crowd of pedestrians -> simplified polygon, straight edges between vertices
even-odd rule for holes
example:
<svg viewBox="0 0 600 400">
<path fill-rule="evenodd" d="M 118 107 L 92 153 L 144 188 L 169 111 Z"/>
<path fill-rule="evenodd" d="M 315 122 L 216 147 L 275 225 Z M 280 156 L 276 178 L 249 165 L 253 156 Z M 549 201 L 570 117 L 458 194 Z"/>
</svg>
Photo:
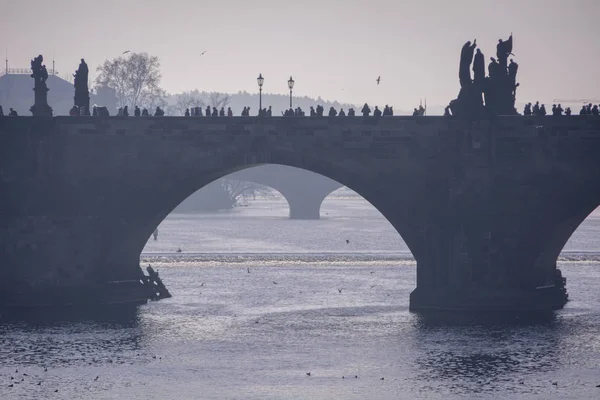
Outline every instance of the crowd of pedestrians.
<svg viewBox="0 0 600 400">
<path fill-rule="evenodd" d="M 208 106 L 203 114 L 202 107 L 187 108 L 184 113 L 185 117 L 200 117 L 204 116 L 219 117 L 233 117 L 233 112 L 229 106 L 226 111 L 224 107 L 219 110 L 215 107 Z M 342 107 L 338 112 L 334 107 L 330 107 L 327 116 L 332 117 L 343 117 L 347 116 L 352 117 L 356 115 L 354 108 L 350 108 L 346 111 Z M 306 112 L 300 107 L 287 109 L 280 114 L 285 117 L 302 117 L 306 116 Z M 393 107 L 386 105 L 382 112 L 376 105 L 373 111 L 373 116 L 377 117 L 394 115 Z M 325 114 L 324 106 L 318 105 L 315 107 L 311 106 L 308 115 L 311 117 L 323 117 Z M 266 108 L 259 109 L 258 114 L 259 117 L 269 117 L 273 116 L 272 106 Z M 361 111 L 363 116 L 371 116 L 371 110 L 366 102 Z M 250 116 L 251 107 L 244 107 L 240 116 Z"/>
<path fill-rule="evenodd" d="M 523 115 L 528 116 L 545 116 L 548 114 L 546 109 L 545 104 L 539 104 L 539 102 L 534 103 L 536 104 L 528 103 L 524 106 Z M 579 113 L 580 116 L 587 115 L 592 115 L 596 116 L 600 115 L 600 105 L 594 105 L 590 103 L 586 105 L 583 105 Z M 551 110 L 551 116 L 560 116 L 564 115 L 568 116 L 572 115 L 572 111 L 570 107 L 563 108 L 561 104 L 553 104 Z"/>
<path fill-rule="evenodd" d="M 233 110 L 229 107 L 220 108 L 207 106 L 205 110 L 200 107 L 185 108 L 184 117 L 233 117 Z M 393 107 L 386 104 L 382 112 L 376 105 L 372 111 L 369 105 L 365 103 L 361 110 L 362 116 L 367 117 L 371 116 L 375 117 L 390 116 L 394 115 Z M 546 116 L 548 113 L 544 104 L 537 103 L 528 103 L 524 106 L 523 115 L 528 116 Z M 152 115 L 146 108 L 141 109 L 136 105 L 133 113 L 134 117 L 164 116 L 166 112 L 158 105 Z M 356 113 L 353 107 L 346 111 L 341 107 L 339 111 L 331 106 L 326 116 L 331 117 L 354 117 Z M 600 105 L 590 103 L 581 107 L 579 115 L 587 115 L 600 116 Z M 551 110 L 552 116 L 573 115 L 570 107 L 563 108 L 561 104 L 553 104 Z M 281 113 L 283 117 L 303 117 L 307 115 L 301 107 L 287 109 Z M 317 105 L 316 107 L 310 106 L 309 117 L 322 117 L 326 114 L 323 106 Z M 92 116 L 110 116 L 109 110 L 105 107 L 93 106 Z M 259 109 L 258 117 L 272 117 L 272 106 L 267 108 Z M 117 110 L 117 116 L 126 117 L 130 116 L 128 105 Z M 70 112 L 70 116 L 86 115 L 75 105 Z M 421 106 L 413 111 L 413 116 L 425 116 L 425 109 Z M 244 107 L 240 116 L 250 116 L 251 107 Z M 17 111 L 10 107 L 7 116 L 18 116 Z M 451 116 L 447 106 L 443 116 Z M 0 104 L 0 117 L 5 115 L 3 109 Z"/>
</svg>

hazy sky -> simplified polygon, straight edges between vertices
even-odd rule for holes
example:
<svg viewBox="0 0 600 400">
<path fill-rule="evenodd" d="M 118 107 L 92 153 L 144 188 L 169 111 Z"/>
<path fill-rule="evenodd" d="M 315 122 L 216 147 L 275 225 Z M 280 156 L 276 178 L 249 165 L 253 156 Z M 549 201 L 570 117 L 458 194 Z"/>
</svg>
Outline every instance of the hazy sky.
<svg viewBox="0 0 600 400">
<path fill-rule="evenodd" d="M 287 79 L 292 75 L 296 82 L 294 94 L 355 103 L 393 104 L 397 109 L 411 109 L 425 96 L 429 105 L 445 105 L 456 96 L 459 88 L 458 69 L 460 50 L 465 41 L 476 38 L 488 61 L 495 53 L 498 38 L 507 38 L 513 31 L 515 60 L 520 64 L 518 102 L 538 100 L 549 103 L 555 98 L 600 98 L 600 0 L 409 0 L 243 0 L 0 0 L 0 49 L 8 51 L 9 67 L 28 67 L 30 59 L 39 54 L 44 55 L 47 66 L 51 66 L 53 52 L 60 75 L 74 72 L 82 56 L 87 61 L 94 79 L 96 66 L 106 59 L 118 56 L 124 51 L 147 52 L 160 58 L 162 67 L 162 86 L 171 93 L 194 89 L 226 92 L 257 91 L 256 78 L 260 72 L 265 77 L 264 92 L 287 93 Z M 375 80 L 380 74 L 383 79 L 379 87 Z"/>
</svg>

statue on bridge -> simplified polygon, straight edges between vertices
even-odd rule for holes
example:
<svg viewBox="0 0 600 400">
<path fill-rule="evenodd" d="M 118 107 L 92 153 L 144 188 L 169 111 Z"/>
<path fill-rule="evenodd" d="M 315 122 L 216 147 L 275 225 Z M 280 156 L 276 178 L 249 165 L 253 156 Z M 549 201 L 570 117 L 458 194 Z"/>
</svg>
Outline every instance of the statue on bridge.
<svg viewBox="0 0 600 400">
<path fill-rule="evenodd" d="M 89 70 L 87 65 L 83 58 L 82 59 L 78 69 L 73 76 L 74 76 L 74 85 L 75 89 L 74 104 L 79 110 L 81 115 L 90 115 L 90 111 L 89 104 L 90 101 L 88 85 L 88 78 Z"/>
<path fill-rule="evenodd" d="M 462 89 L 472 83 L 470 72 L 470 68 L 473 58 L 474 50 L 476 46 L 476 38 L 473 42 L 473 44 L 469 41 L 464 44 L 462 48 L 461 53 L 459 68 L 459 78 Z"/>
<path fill-rule="evenodd" d="M 512 53 L 513 40 L 512 33 L 507 41 L 500 39 L 497 46 L 497 59 L 490 57 L 491 61 L 488 67 L 488 77 L 485 77 L 484 54 L 478 49 L 473 62 L 473 58 L 476 41 L 471 44 L 470 40 L 462 46 L 459 71 L 459 79 L 461 87 L 457 98 L 450 103 L 449 108 L 453 115 L 464 118 L 480 118 L 486 115 L 516 115 L 517 111 L 514 106 L 516 97 L 516 90 L 519 85 L 516 81 L 518 66 L 513 60 L 508 65 L 508 58 Z M 469 67 L 473 63 L 474 80 L 471 80 Z"/>
<path fill-rule="evenodd" d="M 52 109 L 47 102 L 47 93 L 49 90 L 46 85 L 46 81 L 48 78 L 48 73 L 45 65 L 43 65 L 43 56 L 40 55 L 31 60 L 31 66 L 32 74 L 30 75 L 34 80 L 34 89 L 35 97 L 34 104 L 30 109 L 34 117 L 35 116 L 52 116 Z"/>
</svg>

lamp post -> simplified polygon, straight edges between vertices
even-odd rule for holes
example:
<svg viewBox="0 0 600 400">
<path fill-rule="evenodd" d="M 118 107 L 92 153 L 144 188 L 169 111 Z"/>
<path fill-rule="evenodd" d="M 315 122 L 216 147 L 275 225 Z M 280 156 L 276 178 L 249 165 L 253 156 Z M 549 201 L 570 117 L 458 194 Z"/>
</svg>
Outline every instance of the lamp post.
<svg viewBox="0 0 600 400">
<path fill-rule="evenodd" d="M 290 110 L 292 107 L 292 92 L 294 85 L 295 82 L 291 76 L 290 77 L 290 78 L 287 83 L 288 83 L 288 87 L 290 91 Z"/>
<path fill-rule="evenodd" d="M 264 81 L 264 77 L 263 79 L 261 72 L 258 77 L 257 80 L 259 88 L 259 115 L 261 114 L 262 110 L 262 88 Z"/>
</svg>

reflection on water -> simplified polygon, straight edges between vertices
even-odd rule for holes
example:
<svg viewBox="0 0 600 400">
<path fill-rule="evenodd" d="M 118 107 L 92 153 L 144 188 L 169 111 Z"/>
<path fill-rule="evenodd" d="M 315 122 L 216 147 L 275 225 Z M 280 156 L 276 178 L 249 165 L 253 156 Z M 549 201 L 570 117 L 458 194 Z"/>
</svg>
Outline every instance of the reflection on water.
<svg viewBox="0 0 600 400">
<path fill-rule="evenodd" d="M 398 246 L 399 237 L 381 217 L 361 205 L 323 206 L 337 217 L 317 222 L 319 228 L 305 221 L 253 218 L 251 209 L 243 219 L 210 217 L 210 224 L 198 216 L 168 220 L 161 225 L 159 240 L 148 244 L 143 260 L 155 266 L 175 297 L 141 306 L 137 311 L 115 315 L 106 312 L 32 315 L 4 319 L 0 324 L 0 399 L 161 399 L 234 398 L 255 399 L 310 398 L 379 399 L 517 398 L 524 399 L 597 398 L 600 381 L 600 340 L 597 333 L 600 325 L 600 264 L 593 250 L 594 237 L 577 237 L 571 245 L 578 257 L 561 261 L 571 300 L 562 311 L 539 317 L 506 315 L 463 316 L 409 313 L 408 298 L 415 285 L 415 264 L 406 249 Z M 600 233 L 600 223 L 588 220 L 585 231 L 590 235 Z M 221 242 L 229 235 L 236 239 L 231 243 Z M 183 255 L 169 250 L 183 247 Z M 252 251 L 242 251 L 245 240 Z M 222 251 L 230 247 L 235 255 Z"/>
<path fill-rule="evenodd" d="M 100 398 L 180 398 L 184 399 L 203 398 L 421 398 L 433 399 L 473 397 L 496 398 L 500 395 L 510 398 L 592 398 L 597 392 L 600 352 L 597 328 L 600 322 L 600 299 L 580 287 L 600 283 L 598 264 L 560 266 L 569 276 L 573 299 L 564 310 L 537 319 L 490 316 L 461 318 L 408 312 L 408 296 L 414 285 L 414 267 L 377 267 L 375 261 L 356 260 L 355 264 L 261 266 L 250 262 L 229 268 L 221 266 L 163 266 L 161 276 L 168 282 L 175 297 L 140 307 L 138 313 L 125 318 L 111 319 L 102 314 L 86 318 L 64 317 L 58 321 L 11 320 L 0 324 L 0 398 L 44 398 L 60 387 L 59 398 Z M 16 369 L 28 375 L 17 386 L 7 387 Z"/>
</svg>

